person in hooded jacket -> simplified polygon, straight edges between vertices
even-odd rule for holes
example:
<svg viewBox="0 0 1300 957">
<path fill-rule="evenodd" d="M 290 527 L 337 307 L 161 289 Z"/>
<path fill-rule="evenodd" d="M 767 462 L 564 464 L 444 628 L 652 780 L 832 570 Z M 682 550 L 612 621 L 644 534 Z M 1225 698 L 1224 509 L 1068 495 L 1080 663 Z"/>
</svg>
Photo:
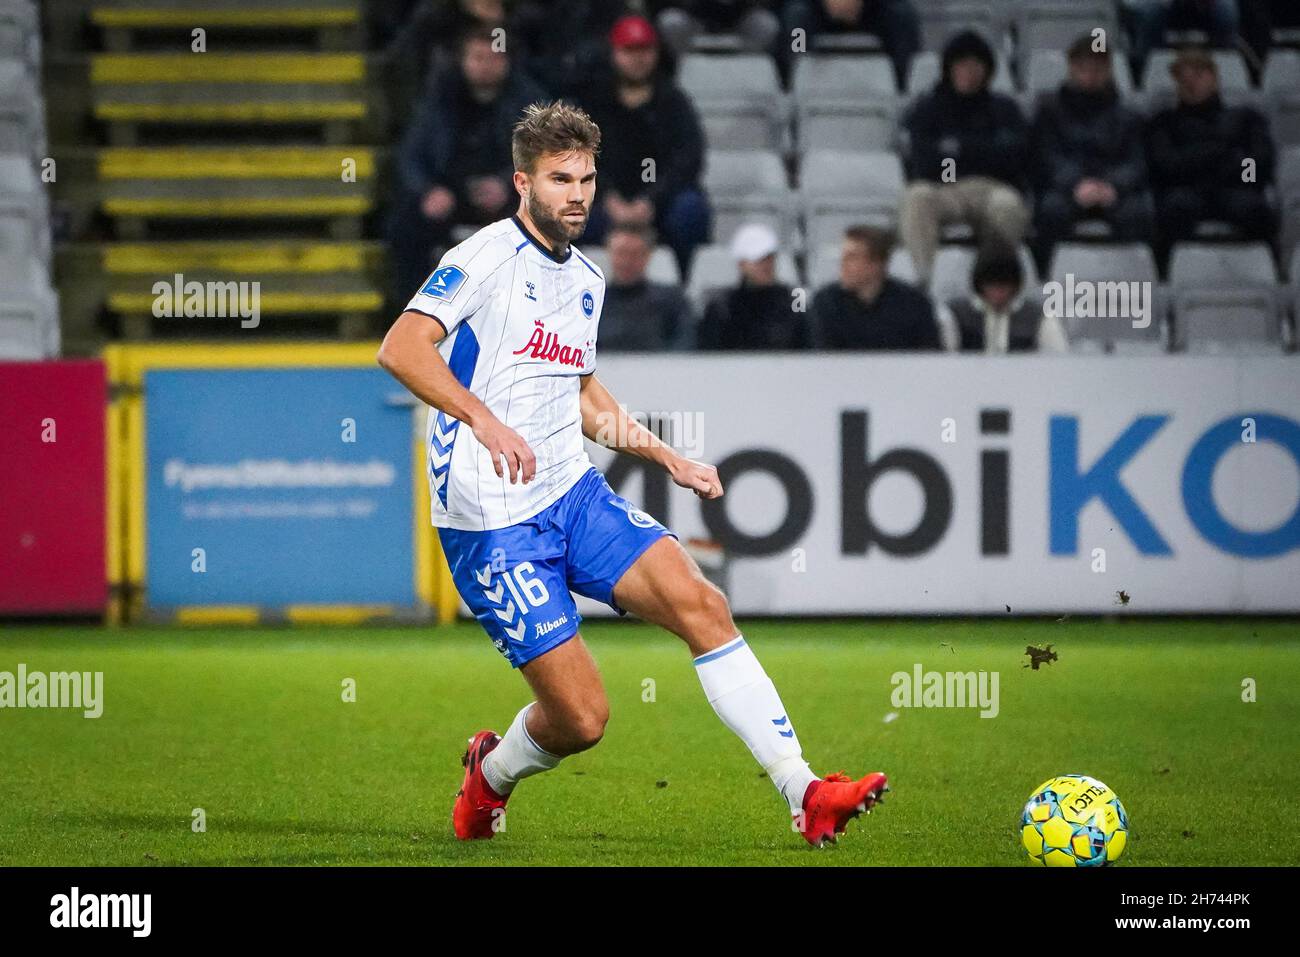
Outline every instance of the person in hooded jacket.
<svg viewBox="0 0 1300 957">
<path fill-rule="evenodd" d="M 1029 221 L 1029 209 L 1022 192 L 1027 183 L 1029 128 L 1014 99 L 989 90 L 996 63 L 991 46 L 979 33 L 965 30 L 952 38 L 943 50 L 941 78 L 933 90 L 916 101 L 902 122 L 906 136 L 906 171 L 909 182 L 904 194 L 900 218 L 901 240 L 913 259 L 919 280 L 928 283 L 943 224 L 967 223 L 980 242 L 995 238 L 1014 246 L 1020 243 Z"/>
<path fill-rule="evenodd" d="M 936 315 L 945 349 L 994 355 L 1035 352 L 1046 353 L 1065 353 L 1068 347 L 1068 340 L 1060 318 L 1045 311 L 1043 304 L 1033 290 L 1026 288 L 1024 272 L 1015 249 L 993 241 L 979 251 L 972 269 L 971 290 L 968 294 L 950 299 L 938 308 Z"/>
</svg>

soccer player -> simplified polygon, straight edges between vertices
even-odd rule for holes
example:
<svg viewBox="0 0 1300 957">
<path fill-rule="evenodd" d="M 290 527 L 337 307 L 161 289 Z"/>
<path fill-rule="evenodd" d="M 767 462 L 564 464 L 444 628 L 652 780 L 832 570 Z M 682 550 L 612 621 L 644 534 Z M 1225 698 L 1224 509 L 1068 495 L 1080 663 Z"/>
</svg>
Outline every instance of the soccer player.
<svg viewBox="0 0 1300 957">
<path fill-rule="evenodd" d="M 580 635 L 573 591 L 666 628 L 687 643 L 705 695 L 723 723 L 744 741 L 787 803 L 802 835 L 815 846 L 834 841 L 849 819 L 871 808 L 888 788 L 884 773 L 853 780 L 842 772 L 818 779 L 804 760 L 794 726 L 772 682 L 734 623 L 724 594 L 707 580 L 670 530 L 612 490 L 586 454 L 583 437 L 664 467 L 675 483 L 709 500 L 724 494 L 716 467 L 685 458 L 632 418 L 594 374 L 598 325 L 605 291 L 604 274 L 572 244 L 584 231 L 593 203 L 600 130 L 583 110 L 559 102 L 529 106 L 512 132 L 513 184 L 521 196 L 517 213 L 483 228 L 448 252 L 385 336 L 377 360 L 429 407 L 427 438 L 432 515 L 458 591 L 505 658 L 527 680 L 535 699 L 519 711 L 503 736 L 484 729 L 473 736 L 464 758 L 464 781 L 452 811 L 457 838 L 488 838 L 518 782 L 600 742 L 609 706 L 595 663 Z"/>
</svg>

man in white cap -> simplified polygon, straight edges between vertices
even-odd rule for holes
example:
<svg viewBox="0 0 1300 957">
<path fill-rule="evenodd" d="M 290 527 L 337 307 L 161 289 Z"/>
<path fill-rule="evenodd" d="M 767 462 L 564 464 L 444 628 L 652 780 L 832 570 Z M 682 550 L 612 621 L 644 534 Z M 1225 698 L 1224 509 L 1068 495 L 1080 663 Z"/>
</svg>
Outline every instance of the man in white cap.
<svg viewBox="0 0 1300 957">
<path fill-rule="evenodd" d="M 794 309 L 791 288 L 777 281 L 775 262 L 780 241 L 771 226 L 761 222 L 751 222 L 742 226 L 732 238 L 731 251 L 740 271 L 740 283 L 735 287 L 719 291 L 708 304 L 698 330 L 697 347 L 701 349 L 726 350 L 788 350 L 809 348 L 811 339 L 805 313 Z"/>
</svg>

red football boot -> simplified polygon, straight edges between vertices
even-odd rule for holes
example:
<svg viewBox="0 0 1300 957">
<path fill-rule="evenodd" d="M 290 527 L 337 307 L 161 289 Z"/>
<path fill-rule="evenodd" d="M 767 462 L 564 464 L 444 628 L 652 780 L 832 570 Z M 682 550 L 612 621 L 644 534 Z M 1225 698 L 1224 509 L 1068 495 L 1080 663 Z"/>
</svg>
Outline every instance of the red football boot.
<svg viewBox="0 0 1300 957">
<path fill-rule="evenodd" d="M 482 761 L 501 741 L 501 737 L 491 730 L 482 730 L 470 739 L 468 748 L 461 760 L 466 769 L 462 787 L 458 793 L 453 810 L 453 823 L 456 836 L 460 840 L 477 839 L 490 839 L 495 833 L 493 825 L 506 805 L 509 796 L 498 795 L 482 775 Z"/>
<path fill-rule="evenodd" d="M 810 783 L 803 798 L 803 822 L 802 834 L 809 843 L 820 848 L 825 842 L 836 843 L 838 835 L 844 832 L 848 821 L 864 812 L 869 813 L 874 806 L 883 802 L 883 793 L 890 790 L 885 773 L 871 773 L 854 782 L 842 770 Z"/>
</svg>

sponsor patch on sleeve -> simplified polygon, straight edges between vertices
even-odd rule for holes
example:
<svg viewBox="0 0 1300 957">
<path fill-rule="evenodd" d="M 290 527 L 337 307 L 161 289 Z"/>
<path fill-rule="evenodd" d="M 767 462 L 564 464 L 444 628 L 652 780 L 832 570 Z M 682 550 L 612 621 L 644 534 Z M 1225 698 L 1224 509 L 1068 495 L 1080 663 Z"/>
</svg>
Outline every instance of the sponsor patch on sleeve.
<svg viewBox="0 0 1300 957">
<path fill-rule="evenodd" d="M 420 294 L 451 303 L 468 278 L 466 273 L 461 267 L 454 265 L 448 265 L 439 268 L 432 273 L 420 291 Z"/>
</svg>

